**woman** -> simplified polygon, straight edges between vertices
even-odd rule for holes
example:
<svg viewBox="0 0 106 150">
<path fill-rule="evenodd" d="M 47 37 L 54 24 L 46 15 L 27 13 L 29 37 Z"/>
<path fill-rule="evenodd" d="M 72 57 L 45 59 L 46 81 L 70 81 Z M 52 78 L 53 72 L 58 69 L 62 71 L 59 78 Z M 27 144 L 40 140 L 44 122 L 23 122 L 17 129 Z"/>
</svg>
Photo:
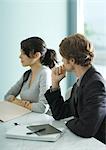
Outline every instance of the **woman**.
<svg viewBox="0 0 106 150">
<path fill-rule="evenodd" d="M 94 49 L 92 45 L 83 35 L 79 34 L 75 34 L 75 35 L 70 36 L 63 39 L 60 45 L 60 53 L 63 59 L 63 66 L 57 67 L 59 68 L 54 68 L 52 72 L 52 87 L 46 92 L 45 96 L 49 104 L 54 118 L 57 120 L 68 117 L 73 116 L 73 119 L 69 120 L 66 124 L 66 125 L 71 131 L 80 136 L 83 137 L 89 138 L 90 137 L 94 137 L 104 143 L 106 143 L 106 129 L 105 131 L 106 123 L 106 90 L 103 78 L 101 74 L 92 66 L 92 61 L 94 56 L 93 51 Z M 77 81 L 74 85 L 70 94 L 70 98 L 68 100 L 64 101 L 62 95 L 61 97 L 61 93 L 59 85 L 61 80 L 65 77 L 66 71 L 70 72 L 74 72 L 77 78 Z"/>
<path fill-rule="evenodd" d="M 21 42 L 21 52 L 20 57 L 22 65 L 25 67 L 29 66 L 31 69 L 25 72 L 23 76 L 21 78 L 7 93 L 4 98 L 4 99 L 9 101 L 27 108 L 35 112 L 43 113 L 43 112 L 47 111 L 47 102 L 44 96 L 44 94 L 51 84 L 51 68 L 53 68 L 57 62 L 56 58 L 56 54 L 54 50 L 50 49 L 47 49 L 45 43 L 41 38 L 37 37 L 33 37 L 26 39 Z M 16 98 L 20 93 L 20 100 Z"/>
</svg>

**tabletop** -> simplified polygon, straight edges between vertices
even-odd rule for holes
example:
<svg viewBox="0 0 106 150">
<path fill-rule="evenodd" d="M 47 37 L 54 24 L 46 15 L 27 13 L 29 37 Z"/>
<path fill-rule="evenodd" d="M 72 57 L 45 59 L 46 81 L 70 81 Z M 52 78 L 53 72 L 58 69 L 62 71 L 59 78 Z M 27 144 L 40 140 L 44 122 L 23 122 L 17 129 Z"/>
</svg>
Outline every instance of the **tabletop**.
<svg viewBox="0 0 106 150">
<path fill-rule="evenodd" d="M 0 125 L 0 150 L 37 150 L 106 150 L 106 145 L 102 143 L 94 138 L 82 138 L 76 135 L 70 131 L 68 129 L 65 125 L 65 119 L 58 121 L 55 120 L 50 116 L 46 114 L 32 113 L 34 112 L 27 114 L 12 120 L 4 123 L 1 122 Z M 42 124 L 49 123 L 58 128 L 65 128 L 65 133 L 55 142 L 36 141 L 27 140 L 17 139 L 6 138 L 5 134 L 10 128 L 14 127 L 14 123 L 16 123 L 24 125 L 38 124 Z"/>
</svg>

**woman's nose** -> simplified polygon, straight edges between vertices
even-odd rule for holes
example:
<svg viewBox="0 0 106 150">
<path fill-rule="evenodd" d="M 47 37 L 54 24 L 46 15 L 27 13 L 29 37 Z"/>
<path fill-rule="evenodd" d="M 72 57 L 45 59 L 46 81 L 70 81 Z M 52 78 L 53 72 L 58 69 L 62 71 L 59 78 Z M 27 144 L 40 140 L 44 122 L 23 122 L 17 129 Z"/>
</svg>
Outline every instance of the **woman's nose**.
<svg viewBox="0 0 106 150">
<path fill-rule="evenodd" d="M 21 54 L 20 53 L 19 58 L 21 58 Z"/>
</svg>

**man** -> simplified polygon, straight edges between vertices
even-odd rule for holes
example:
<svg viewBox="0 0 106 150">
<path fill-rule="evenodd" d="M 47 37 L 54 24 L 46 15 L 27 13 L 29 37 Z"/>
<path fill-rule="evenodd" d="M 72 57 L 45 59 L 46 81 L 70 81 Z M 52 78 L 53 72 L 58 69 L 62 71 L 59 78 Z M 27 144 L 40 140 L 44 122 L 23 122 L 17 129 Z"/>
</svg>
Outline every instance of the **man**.
<svg viewBox="0 0 106 150">
<path fill-rule="evenodd" d="M 49 104 L 54 118 L 57 120 L 65 118 L 72 116 L 74 116 L 74 118 L 70 120 L 66 123 L 66 125 L 71 131 L 80 136 L 83 137 L 89 138 L 90 137 L 94 137 L 104 143 L 106 143 L 105 137 L 106 133 L 105 128 L 106 122 L 106 90 L 103 78 L 100 73 L 96 71 L 94 67 L 92 66 L 92 62 L 94 55 L 93 53 L 94 49 L 92 45 L 86 38 L 86 37 L 80 34 L 75 34 L 76 35 L 74 35 L 64 38 L 60 44 L 60 53 L 62 57 L 63 62 L 63 66 L 58 67 L 53 69 L 52 72 L 52 86 L 45 94 L 45 96 Z M 69 72 L 73 71 L 77 77 L 77 81 L 74 85 L 71 92 L 70 97 L 68 100 L 64 101 L 62 96 L 61 95 L 60 87 L 59 85 L 61 80 L 65 77 L 66 71 Z"/>
</svg>

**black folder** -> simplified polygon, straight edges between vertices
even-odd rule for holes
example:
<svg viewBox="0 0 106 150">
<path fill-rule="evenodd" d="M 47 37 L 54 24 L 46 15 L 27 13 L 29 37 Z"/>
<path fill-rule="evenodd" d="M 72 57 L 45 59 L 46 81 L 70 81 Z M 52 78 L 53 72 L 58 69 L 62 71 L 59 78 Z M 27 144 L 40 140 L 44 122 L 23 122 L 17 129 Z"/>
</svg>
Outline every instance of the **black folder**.
<svg viewBox="0 0 106 150">
<path fill-rule="evenodd" d="M 42 135 L 54 134 L 61 133 L 63 132 L 59 130 L 53 126 L 49 124 L 45 124 L 41 125 L 34 125 L 28 126 L 26 127 L 32 131 L 30 132 L 34 132 L 33 133 L 35 132 L 37 135 L 41 136 Z"/>
</svg>

